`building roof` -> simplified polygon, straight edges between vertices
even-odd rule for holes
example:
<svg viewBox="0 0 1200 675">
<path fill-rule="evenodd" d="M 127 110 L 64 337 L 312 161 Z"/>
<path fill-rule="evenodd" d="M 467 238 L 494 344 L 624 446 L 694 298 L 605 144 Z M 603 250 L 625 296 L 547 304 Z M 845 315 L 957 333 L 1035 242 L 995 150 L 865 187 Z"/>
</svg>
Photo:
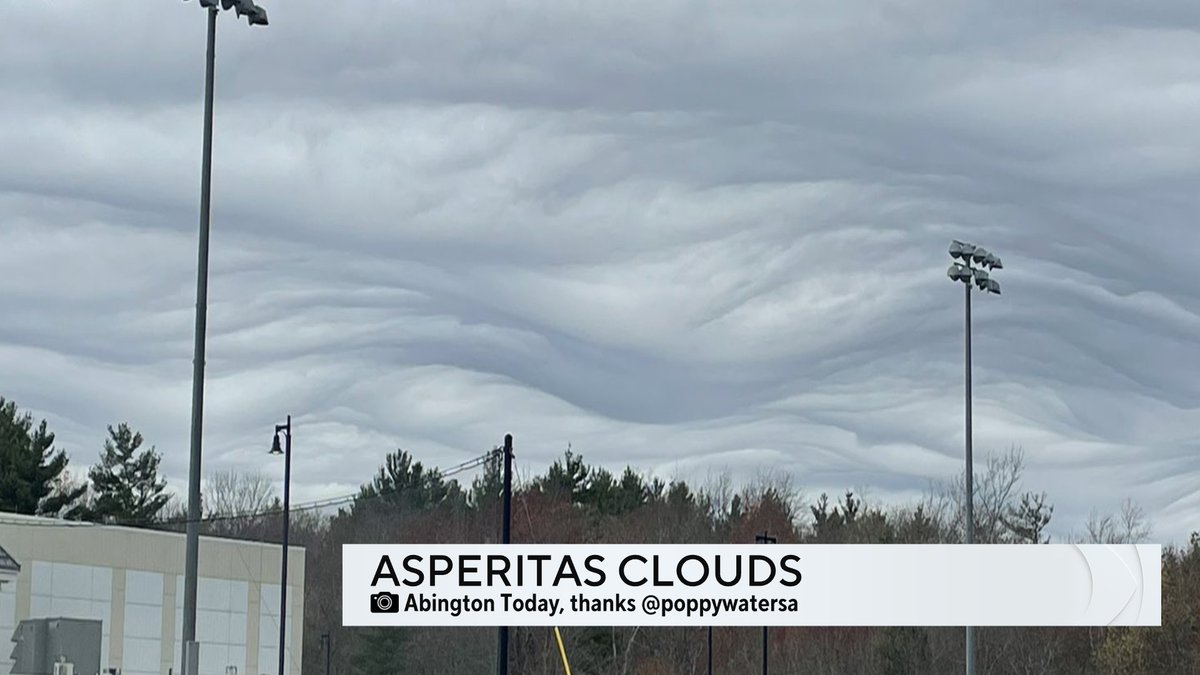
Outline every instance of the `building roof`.
<svg viewBox="0 0 1200 675">
<path fill-rule="evenodd" d="M 97 528 L 101 530 L 137 532 L 141 534 L 181 540 L 186 537 L 186 532 L 163 529 L 103 524 L 84 521 L 77 521 L 45 516 L 38 516 L 0 511 L 0 531 L 7 526 L 53 527 L 60 530 L 72 528 Z M 247 546 L 276 550 L 281 546 L 277 543 L 206 534 L 201 534 L 201 541 L 222 541 Z M 305 546 L 289 542 L 289 551 L 302 552 L 306 550 Z M 0 561 L 0 571 L 4 570 L 3 563 Z M 5 553 L 3 557 L 12 558 Z M 14 562 L 18 571 L 20 566 Z"/>
<path fill-rule="evenodd" d="M 21 568 L 19 563 L 9 555 L 7 551 L 0 547 L 0 572 L 4 572 L 19 573 Z"/>
</svg>

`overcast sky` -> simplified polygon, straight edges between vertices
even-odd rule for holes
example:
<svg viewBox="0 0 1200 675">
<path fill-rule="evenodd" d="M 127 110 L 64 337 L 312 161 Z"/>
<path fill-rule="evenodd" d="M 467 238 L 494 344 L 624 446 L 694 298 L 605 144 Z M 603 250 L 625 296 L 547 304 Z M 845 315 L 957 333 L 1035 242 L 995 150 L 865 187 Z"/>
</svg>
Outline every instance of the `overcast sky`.
<svg viewBox="0 0 1200 675">
<path fill-rule="evenodd" d="M 295 416 L 294 500 L 352 493 L 397 446 L 430 465 L 452 466 L 515 434 L 520 470 L 538 473 L 569 444 L 591 462 L 701 481 L 714 472 L 788 471 L 807 494 L 861 487 L 875 501 L 904 501 L 961 470 L 963 438 L 963 290 L 946 279 L 947 245 L 956 237 L 988 247 L 1003 258 L 1002 297 L 975 295 L 975 443 L 979 458 L 1018 445 L 1027 453 L 1026 487 L 1049 492 L 1059 535 L 1081 528 L 1092 507 L 1114 512 L 1128 496 L 1152 515 L 1155 541 L 1181 541 L 1200 525 L 1200 280 L 1195 257 L 1200 250 L 1200 7 L 1192 2 L 922 1 L 458 0 L 454 2 L 264 0 L 272 25 L 253 29 L 223 13 L 218 27 L 205 469 L 259 469 L 280 480 L 283 467 L 266 456 L 273 423 Z M 25 1 L 0 3 L 0 393 L 49 422 L 79 468 L 96 461 L 108 425 L 127 420 L 163 453 L 167 478 L 186 486 L 206 21 L 196 2 Z"/>
</svg>

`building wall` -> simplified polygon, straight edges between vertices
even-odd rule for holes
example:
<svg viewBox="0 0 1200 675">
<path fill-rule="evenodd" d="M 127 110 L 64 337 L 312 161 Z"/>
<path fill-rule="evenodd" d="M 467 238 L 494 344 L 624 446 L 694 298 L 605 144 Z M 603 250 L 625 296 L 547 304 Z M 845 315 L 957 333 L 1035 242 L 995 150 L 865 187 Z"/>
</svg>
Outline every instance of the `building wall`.
<svg viewBox="0 0 1200 675">
<path fill-rule="evenodd" d="M 120 668 L 123 675 L 163 675 L 180 673 L 185 545 L 185 535 L 132 528 L 81 524 L 0 513 L 0 543 L 23 566 L 14 583 L 0 585 L 0 675 L 10 675 L 10 649 L 3 647 L 20 619 L 60 616 L 99 619 L 103 625 L 102 668 Z M 276 675 L 278 666 L 280 547 L 276 545 L 201 537 L 197 599 L 197 639 L 200 644 L 200 675 L 226 675 L 227 666 L 236 666 L 238 675 Z M 302 628 L 303 605 L 304 549 L 290 546 L 285 667 L 288 675 L 300 675 Z"/>
</svg>

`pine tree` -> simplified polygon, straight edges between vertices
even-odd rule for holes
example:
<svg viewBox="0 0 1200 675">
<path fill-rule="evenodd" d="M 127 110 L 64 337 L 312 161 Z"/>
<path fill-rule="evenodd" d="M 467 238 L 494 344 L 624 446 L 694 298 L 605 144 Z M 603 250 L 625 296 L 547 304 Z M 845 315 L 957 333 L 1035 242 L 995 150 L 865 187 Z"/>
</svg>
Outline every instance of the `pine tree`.
<svg viewBox="0 0 1200 675">
<path fill-rule="evenodd" d="M 414 462 L 411 454 L 403 449 L 398 449 L 385 457 L 385 463 L 378 471 L 372 482 L 362 486 L 354 507 L 369 504 L 382 507 L 421 511 L 444 505 L 454 507 L 465 505 L 466 497 L 456 480 L 446 481 L 437 469 L 426 469 L 421 462 Z"/>
<path fill-rule="evenodd" d="M 161 456 L 153 447 L 138 452 L 144 440 L 141 434 L 132 430 L 127 424 L 122 423 L 116 428 L 108 427 L 109 439 L 106 439 L 100 460 L 89 472 L 94 494 L 93 503 L 83 511 L 84 518 L 90 521 L 145 526 L 154 522 L 171 497 L 165 491 L 167 482 L 157 474 Z"/>
<path fill-rule="evenodd" d="M 502 447 L 496 447 L 484 465 L 484 471 L 473 480 L 468 498 L 470 506 L 475 509 L 486 510 L 502 499 L 504 482 L 503 467 L 503 451 Z"/>
<path fill-rule="evenodd" d="M 410 671 L 406 666 L 406 647 L 409 640 L 409 629 L 390 627 L 368 627 L 357 630 L 351 660 L 354 673 L 370 673 L 374 675 L 400 675 Z"/>
<path fill-rule="evenodd" d="M 49 431 L 45 419 L 35 426 L 30 413 L 21 414 L 15 403 L 0 397 L 0 511 L 33 515 L 56 515 L 77 501 L 86 490 L 86 486 L 74 486 L 66 474 L 68 459 L 64 451 L 53 449 L 55 435 Z"/>
</svg>

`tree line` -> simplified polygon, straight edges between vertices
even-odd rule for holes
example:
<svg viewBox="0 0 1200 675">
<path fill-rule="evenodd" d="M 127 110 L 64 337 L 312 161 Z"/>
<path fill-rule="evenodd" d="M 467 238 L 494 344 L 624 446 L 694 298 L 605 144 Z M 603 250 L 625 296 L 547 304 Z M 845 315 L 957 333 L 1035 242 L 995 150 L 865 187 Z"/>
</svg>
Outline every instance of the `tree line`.
<svg viewBox="0 0 1200 675">
<path fill-rule="evenodd" d="M 725 474 L 697 484 L 648 476 L 631 467 L 615 473 L 569 449 L 540 473 L 522 476 L 513 489 L 513 543 L 747 543 L 766 530 L 783 543 L 955 543 L 963 541 L 965 491 L 961 477 L 932 484 L 918 501 L 897 506 L 871 502 L 852 491 L 806 499 L 789 474 L 765 473 L 739 487 Z M 469 484 L 427 466 L 403 449 L 384 454 L 379 468 L 349 503 L 333 512 L 301 511 L 291 513 L 291 541 L 306 548 L 303 663 L 305 675 L 324 673 L 323 633 L 332 634 L 334 672 L 389 675 L 457 672 L 484 675 L 495 671 L 495 629 L 478 628 L 343 628 L 340 621 L 341 546 L 348 543 L 496 543 L 500 537 L 501 462 L 496 450 Z M 1188 544 L 1163 550 L 1163 626 L 1159 628 L 987 628 L 977 630 L 980 673 L 1141 675 L 1200 672 L 1200 534 L 1193 534 Z M 66 454 L 53 448 L 53 433 L 0 398 L 0 506 L 2 510 L 183 530 L 182 507 L 166 498 L 165 483 L 157 476 L 158 454 L 125 424 L 112 427 L 85 486 L 61 479 L 67 464 Z M 963 630 L 956 627 L 926 628 L 774 628 L 769 631 L 772 673 L 948 674 L 962 672 Z M 706 672 L 706 628 L 591 627 L 562 630 L 574 673 L 602 675 L 697 675 Z M 1023 489 L 1023 453 L 1014 448 L 988 458 L 975 480 L 974 520 L 978 543 L 1047 544 L 1054 509 L 1048 495 Z M 270 481 L 262 475 L 221 472 L 204 480 L 204 534 L 278 543 L 283 509 Z M 550 629 L 515 627 L 510 634 L 511 673 L 556 675 L 562 668 Z M 1069 542 L 1135 543 L 1148 537 L 1151 525 L 1137 506 L 1128 501 L 1117 514 L 1094 513 Z M 758 672 L 761 646 L 758 628 L 714 629 L 715 673 Z"/>
</svg>

